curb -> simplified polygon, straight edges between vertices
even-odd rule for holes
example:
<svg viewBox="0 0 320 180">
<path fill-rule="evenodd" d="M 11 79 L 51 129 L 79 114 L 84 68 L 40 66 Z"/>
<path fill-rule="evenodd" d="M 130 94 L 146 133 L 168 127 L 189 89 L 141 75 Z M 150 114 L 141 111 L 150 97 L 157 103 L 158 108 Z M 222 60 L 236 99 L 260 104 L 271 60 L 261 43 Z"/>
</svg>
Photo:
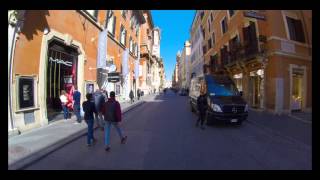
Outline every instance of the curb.
<svg viewBox="0 0 320 180">
<path fill-rule="evenodd" d="M 30 155 L 15 162 L 10 165 L 8 165 L 8 170 L 19 170 L 42 158 L 54 151 L 67 144 L 70 143 L 78 138 L 82 137 L 83 136 L 87 133 L 87 129 L 85 128 L 81 130 L 80 130 L 77 132 L 65 138 L 64 138 L 57 142 L 53 143 L 53 144 L 46 147 L 35 152 Z M 138 106 L 139 106 L 145 103 L 145 101 L 143 100 L 129 107 L 125 108 L 122 112 L 124 114 Z M 96 130 L 98 127 L 97 125 L 94 129 Z"/>
</svg>

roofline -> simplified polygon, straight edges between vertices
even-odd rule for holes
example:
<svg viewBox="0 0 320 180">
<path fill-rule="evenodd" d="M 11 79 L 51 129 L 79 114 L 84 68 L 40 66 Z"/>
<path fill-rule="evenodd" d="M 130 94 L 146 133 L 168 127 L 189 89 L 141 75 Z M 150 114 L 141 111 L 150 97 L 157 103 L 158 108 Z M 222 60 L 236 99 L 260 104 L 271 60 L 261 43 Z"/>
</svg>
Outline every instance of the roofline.
<svg viewBox="0 0 320 180">
<path fill-rule="evenodd" d="M 143 11 L 139 10 L 132 11 L 137 14 L 136 15 L 138 18 L 140 22 L 140 24 L 144 24 L 146 21 L 143 15 Z"/>
<path fill-rule="evenodd" d="M 192 28 L 194 24 L 194 21 L 197 15 L 198 10 L 196 10 L 194 15 L 190 29 L 189 28 L 190 34 L 192 32 Z"/>
<path fill-rule="evenodd" d="M 150 10 L 142 10 L 148 14 L 148 18 L 151 20 L 149 21 L 152 29 L 154 28 L 154 25 L 152 17 L 151 12 Z"/>
</svg>

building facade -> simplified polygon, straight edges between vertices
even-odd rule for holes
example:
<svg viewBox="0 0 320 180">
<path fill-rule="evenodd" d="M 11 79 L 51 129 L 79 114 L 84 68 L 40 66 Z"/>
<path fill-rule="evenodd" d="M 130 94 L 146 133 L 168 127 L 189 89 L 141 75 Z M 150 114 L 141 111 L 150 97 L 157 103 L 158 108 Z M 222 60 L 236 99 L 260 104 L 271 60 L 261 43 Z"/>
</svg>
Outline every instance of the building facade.
<svg viewBox="0 0 320 180">
<path fill-rule="evenodd" d="M 202 29 L 200 25 L 201 21 L 200 16 L 200 11 L 197 11 L 194 17 L 191 28 L 190 32 L 191 38 L 191 63 L 191 77 L 195 77 L 203 75 L 204 60 L 203 59 L 202 44 L 203 40 L 202 33 Z"/>
<path fill-rule="evenodd" d="M 213 11 L 199 11 L 203 35 L 203 42 L 202 42 L 205 65 L 205 73 L 217 73 L 221 71 L 230 75 L 234 80 L 239 90 L 243 91 L 244 97 L 251 107 L 271 111 L 275 113 L 290 113 L 295 110 L 306 111 L 311 111 L 312 105 L 312 90 L 311 77 L 312 71 L 311 67 L 312 63 L 312 11 L 308 10 L 215 10 Z"/>
<path fill-rule="evenodd" d="M 116 92 L 118 101 L 128 97 L 128 90 L 138 87 L 135 80 L 135 69 L 137 69 L 138 53 L 140 30 L 140 26 L 145 22 L 142 11 L 118 10 L 28 10 L 25 11 L 9 11 L 8 19 L 9 17 L 8 31 L 12 38 L 8 42 L 10 52 L 8 57 L 9 67 L 9 82 L 8 92 L 10 92 L 8 97 L 9 101 L 8 107 L 9 121 L 9 134 L 17 131 L 22 132 L 45 125 L 61 117 L 61 107 L 59 97 L 62 90 L 66 90 L 71 99 L 75 85 L 82 94 L 81 101 L 85 101 L 85 94 L 90 93 L 99 88 Z M 99 46 L 100 36 L 105 29 L 106 31 L 106 63 L 109 67 L 113 66 L 101 74 L 105 75 L 109 72 L 118 72 L 122 78 L 119 83 L 112 83 L 104 82 L 98 86 L 97 80 L 101 72 L 97 72 L 97 59 Z M 127 67 L 125 70 L 123 64 L 124 60 L 123 56 L 127 57 Z M 124 70 L 128 72 L 125 79 L 123 75 Z M 15 22 L 18 17 L 20 23 L 13 23 Z M 110 16 L 107 22 L 107 14 Z M 126 49 L 128 53 L 125 56 Z"/>
</svg>

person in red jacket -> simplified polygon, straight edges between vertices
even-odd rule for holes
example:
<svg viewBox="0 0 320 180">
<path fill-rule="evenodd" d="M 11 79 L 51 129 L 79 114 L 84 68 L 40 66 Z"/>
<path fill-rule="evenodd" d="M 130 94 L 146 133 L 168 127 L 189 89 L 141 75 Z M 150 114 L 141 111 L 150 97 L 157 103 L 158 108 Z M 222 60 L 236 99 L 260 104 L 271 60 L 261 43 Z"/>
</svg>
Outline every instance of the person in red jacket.
<svg viewBox="0 0 320 180">
<path fill-rule="evenodd" d="M 123 134 L 121 128 L 119 127 L 119 123 L 120 123 L 122 119 L 121 114 L 121 108 L 119 102 L 115 100 L 115 92 L 113 91 L 110 92 L 110 97 L 107 102 L 104 103 L 102 107 L 101 111 L 104 115 L 105 125 L 105 150 L 108 151 L 110 150 L 110 145 L 109 141 L 110 135 L 110 129 L 112 124 L 116 129 L 121 139 L 121 143 L 124 144 L 127 138 L 127 136 L 123 136 Z"/>
</svg>

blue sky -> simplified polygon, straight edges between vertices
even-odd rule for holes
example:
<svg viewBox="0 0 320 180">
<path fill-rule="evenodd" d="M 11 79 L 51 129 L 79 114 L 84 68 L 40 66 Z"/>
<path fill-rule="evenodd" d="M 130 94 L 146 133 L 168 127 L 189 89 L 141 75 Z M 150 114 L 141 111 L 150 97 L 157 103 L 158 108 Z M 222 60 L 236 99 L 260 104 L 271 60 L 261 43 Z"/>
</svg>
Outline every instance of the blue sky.
<svg viewBox="0 0 320 180">
<path fill-rule="evenodd" d="M 161 29 L 160 54 L 163 58 L 164 62 L 164 66 L 167 80 L 172 80 L 172 76 L 174 68 L 176 61 L 176 52 L 183 50 L 184 42 L 190 38 L 190 29 L 192 21 L 194 16 L 195 10 L 151 10 L 153 21 L 155 26 L 157 26 Z"/>
</svg>

